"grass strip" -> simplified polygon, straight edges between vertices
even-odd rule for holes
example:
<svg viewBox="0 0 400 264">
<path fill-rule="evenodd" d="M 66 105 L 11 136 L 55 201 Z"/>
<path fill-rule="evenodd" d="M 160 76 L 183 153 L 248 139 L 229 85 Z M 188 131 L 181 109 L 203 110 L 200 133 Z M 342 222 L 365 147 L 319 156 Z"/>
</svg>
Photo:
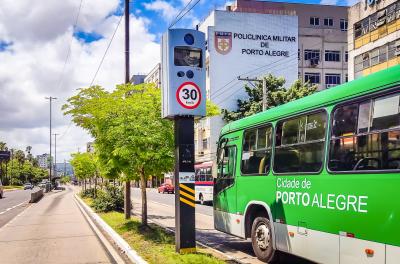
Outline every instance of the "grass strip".
<svg viewBox="0 0 400 264">
<path fill-rule="evenodd" d="M 23 186 L 11 185 L 6 185 L 8 186 L 4 186 L 2 187 L 6 190 L 11 189 L 23 189 Z"/>
<path fill-rule="evenodd" d="M 125 220 L 123 212 L 114 212 L 100 213 L 97 214 L 120 235 L 143 259 L 152 264 L 157 264 L 161 263 L 166 264 L 205 264 L 221 264 L 226 262 L 216 258 L 206 251 L 208 249 L 197 248 L 198 253 L 188 254 L 179 254 L 175 252 L 175 240 L 174 235 L 167 232 L 159 226 L 150 223 L 149 226 L 142 226 L 138 218 L 133 217 L 129 220 Z M 92 203 L 92 199 L 88 198 L 81 198 L 90 206 Z"/>
</svg>

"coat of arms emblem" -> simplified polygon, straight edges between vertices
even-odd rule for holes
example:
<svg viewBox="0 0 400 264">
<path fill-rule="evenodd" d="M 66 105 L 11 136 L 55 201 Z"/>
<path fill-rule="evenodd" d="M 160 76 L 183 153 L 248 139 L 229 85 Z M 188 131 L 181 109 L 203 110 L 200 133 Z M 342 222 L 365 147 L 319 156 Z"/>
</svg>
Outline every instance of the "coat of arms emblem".
<svg viewBox="0 0 400 264">
<path fill-rule="evenodd" d="M 232 34 L 231 32 L 227 32 L 215 31 L 215 35 L 214 42 L 216 51 L 221 54 L 225 55 L 229 53 L 231 51 L 232 47 Z"/>
</svg>

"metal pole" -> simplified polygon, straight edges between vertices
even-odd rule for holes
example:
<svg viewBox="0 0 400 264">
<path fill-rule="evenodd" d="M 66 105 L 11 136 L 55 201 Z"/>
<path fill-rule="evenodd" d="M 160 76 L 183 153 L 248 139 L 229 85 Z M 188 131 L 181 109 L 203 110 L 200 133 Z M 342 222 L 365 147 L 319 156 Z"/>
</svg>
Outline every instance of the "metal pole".
<svg viewBox="0 0 400 264">
<path fill-rule="evenodd" d="M 267 93 L 266 88 L 266 78 L 263 78 L 262 82 L 263 94 L 262 109 L 264 111 L 265 111 L 267 106 L 267 102 L 266 93 Z"/>
<path fill-rule="evenodd" d="M 49 100 L 50 109 L 49 120 L 49 138 L 50 148 L 49 146 L 50 152 L 50 156 L 49 173 L 49 180 L 51 184 L 52 174 L 52 100 L 58 99 L 55 97 L 53 97 L 49 96 L 51 97 L 46 97 L 44 98 Z"/>
<path fill-rule="evenodd" d="M 125 82 L 127 85 L 130 81 L 130 71 L 129 73 L 130 64 L 129 57 L 130 53 L 129 44 L 130 44 L 129 37 L 129 0 L 125 0 L 125 8 L 124 12 L 125 18 Z M 131 213 L 131 198 L 130 181 L 126 179 L 125 186 L 124 208 L 125 214 L 125 219 L 130 219 Z"/>
<path fill-rule="evenodd" d="M 175 238 L 176 252 L 181 253 L 192 253 L 196 251 L 195 226 L 195 201 L 194 192 L 195 194 L 194 177 L 195 173 L 194 168 L 194 118 L 186 116 L 176 116 L 174 121 L 175 137 L 175 162 L 174 183 L 176 192 L 175 197 Z"/>
<path fill-rule="evenodd" d="M 56 152 L 57 154 L 56 150 L 57 152 L 57 141 L 56 139 L 59 134 L 55 133 L 54 135 L 53 133 L 55 141 L 55 145 L 54 156 L 55 156 L 54 163 L 54 172 L 53 174 L 56 178 L 57 176 L 57 170 L 56 165 L 57 167 L 56 163 L 57 165 L 57 157 Z"/>
</svg>

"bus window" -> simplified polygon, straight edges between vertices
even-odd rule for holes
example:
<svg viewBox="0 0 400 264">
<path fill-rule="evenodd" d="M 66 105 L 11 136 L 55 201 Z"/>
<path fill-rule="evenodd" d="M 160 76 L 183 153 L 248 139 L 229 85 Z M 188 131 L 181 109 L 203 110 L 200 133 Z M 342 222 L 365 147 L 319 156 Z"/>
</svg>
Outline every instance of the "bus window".
<svg viewBox="0 0 400 264">
<path fill-rule="evenodd" d="M 214 187 L 214 193 L 217 194 L 222 190 L 230 186 L 234 183 L 234 173 L 235 167 L 236 151 L 236 147 L 234 146 L 225 146 L 224 148 L 219 150 L 218 169 L 217 181 Z"/>
<path fill-rule="evenodd" d="M 268 174 L 270 167 L 271 154 L 272 136 L 272 125 L 262 127 L 248 130 L 247 129 L 244 133 L 243 151 L 242 155 L 241 170 L 242 174 L 246 175 L 253 174 Z"/>
<path fill-rule="evenodd" d="M 334 114 L 333 123 L 333 135 L 337 137 L 347 135 L 351 135 L 355 134 L 357 123 L 358 105 L 356 104 L 351 104 L 353 105 L 344 106 L 337 109 Z"/>
<path fill-rule="evenodd" d="M 333 131 L 331 140 L 328 167 L 330 171 L 349 171 L 372 170 L 395 170 L 400 169 L 400 115 L 399 111 L 400 103 L 400 94 L 385 96 L 357 104 L 352 104 L 352 107 L 356 106 L 359 109 L 357 134 L 351 134 L 339 136 Z M 340 117 L 335 112 L 342 112 L 345 106 L 335 109 L 334 119 Z M 334 124 L 338 120 L 332 120 Z"/>
<path fill-rule="evenodd" d="M 274 172 L 279 173 L 308 173 L 321 171 L 322 166 L 326 126 L 326 112 L 320 112 L 315 114 L 306 115 L 286 121 L 282 121 L 278 123 L 276 139 L 276 147 L 274 161 Z"/>
</svg>

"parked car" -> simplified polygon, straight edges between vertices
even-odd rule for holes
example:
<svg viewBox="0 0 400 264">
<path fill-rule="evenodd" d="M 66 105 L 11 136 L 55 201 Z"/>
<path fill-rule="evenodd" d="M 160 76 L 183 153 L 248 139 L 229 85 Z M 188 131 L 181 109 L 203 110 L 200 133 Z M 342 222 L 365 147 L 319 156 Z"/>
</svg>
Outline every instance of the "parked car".
<svg viewBox="0 0 400 264">
<path fill-rule="evenodd" d="M 158 188 L 158 193 L 174 193 L 174 186 L 170 184 L 164 183 L 159 187 Z"/>
<path fill-rule="evenodd" d="M 24 190 L 30 189 L 31 190 L 35 187 L 30 183 L 25 183 L 24 186 Z"/>
<path fill-rule="evenodd" d="M 0 199 L 3 198 L 3 186 L 1 180 L 0 181 Z"/>
<path fill-rule="evenodd" d="M 43 179 L 38 185 L 38 187 L 42 188 L 46 188 L 46 184 L 50 181 L 46 179 Z"/>
</svg>

